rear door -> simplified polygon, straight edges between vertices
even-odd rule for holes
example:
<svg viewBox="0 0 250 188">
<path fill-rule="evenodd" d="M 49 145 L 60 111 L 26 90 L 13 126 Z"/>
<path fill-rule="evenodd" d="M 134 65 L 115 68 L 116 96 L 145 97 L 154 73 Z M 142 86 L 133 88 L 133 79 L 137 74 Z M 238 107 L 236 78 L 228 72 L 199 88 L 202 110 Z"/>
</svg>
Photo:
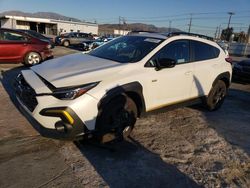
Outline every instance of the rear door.
<svg viewBox="0 0 250 188">
<path fill-rule="evenodd" d="M 77 44 L 78 44 L 78 34 L 76 33 L 70 33 L 69 36 L 70 44 L 74 44 L 72 45 Z"/>
<path fill-rule="evenodd" d="M 79 33 L 79 38 L 78 39 L 79 43 L 89 41 L 89 37 L 88 34 L 84 33 Z"/>
<path fill-rule="evenodd" d="M 0 61 L 3 62 L 22 62 L 23 60 L 23 58 L 27 50 L 28 46 L 28 39 L 26 36 L 16 32 L 12 31 L 3 30 L 1 31 L 0 32 Z"/>
<path fill-rule="evenodd" d="M 222 62 L 220 62 L 219 53 L 220 55 L 220 50 L 214 46 L 211 45 L 200 41 L 191 40 L 190 45 L 191 43 L 192 62 L 193 60 L 194 68 L 194 80 L 191 93 L 191 96 L 195 97 L 200 96 L 208 95 L 209 92 L 212 86 L 212 84 L 215 79 L 221 72 L 221 68 Z"/>
</svg>

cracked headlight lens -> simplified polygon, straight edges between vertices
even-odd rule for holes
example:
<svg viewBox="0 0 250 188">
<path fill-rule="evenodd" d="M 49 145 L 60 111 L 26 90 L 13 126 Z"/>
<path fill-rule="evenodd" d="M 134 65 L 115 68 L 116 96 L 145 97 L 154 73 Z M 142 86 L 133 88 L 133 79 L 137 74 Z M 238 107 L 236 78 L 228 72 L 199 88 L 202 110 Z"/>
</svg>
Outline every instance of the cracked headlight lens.
<svg viewBox="0 0 250 188">
<path fill-rule="evenodd" d="M 84 94 L 91 89 L 96 86 L 99 82 L 95 82 L 95 83 L 86 84 L 86 85 L 80 87 L 74 88 L 64 89 L 56 91 L 53 92 L 52 95 L 57 98 L 63 100 L 72 100 Z"/>
</svg>

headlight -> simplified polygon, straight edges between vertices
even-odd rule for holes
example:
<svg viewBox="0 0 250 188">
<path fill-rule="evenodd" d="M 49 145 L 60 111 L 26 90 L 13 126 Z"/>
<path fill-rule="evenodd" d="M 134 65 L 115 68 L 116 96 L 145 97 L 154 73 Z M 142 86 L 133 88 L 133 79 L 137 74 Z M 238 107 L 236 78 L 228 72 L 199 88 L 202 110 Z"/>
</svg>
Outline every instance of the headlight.
<svg viewBox="0 0 250 188">
<path fill-rule="evenodd" d="M 63 100 L 72 100 L 82 95 L 88 91 L 89 90 L 96 86 L 99 82 L 94 82 L 96 83 L 91 83 L 83 86 L 81 87 L 74 88 L 62 90 L 55 91 L 52 95 L 57 98 Z"/>
</svg>

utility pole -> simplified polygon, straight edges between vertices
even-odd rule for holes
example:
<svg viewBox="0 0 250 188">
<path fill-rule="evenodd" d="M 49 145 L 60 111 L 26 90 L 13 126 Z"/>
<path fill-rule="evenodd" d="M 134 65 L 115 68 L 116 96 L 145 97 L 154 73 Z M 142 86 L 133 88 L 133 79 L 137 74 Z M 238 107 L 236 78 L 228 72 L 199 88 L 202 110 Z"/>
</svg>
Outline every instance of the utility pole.
<svg viewBox="0 0 250 188">
<path fill-rule="evenodd" d="M 245 47 L 244 53 L 245 57 L 247 54 L 247 50 L 249 46 L 250 38 L 250 25 L 249 25 L 247 37 Z"/>
<path fill-rule="evenodd" d="M 119 35 L 124 35 L 124 32 L 123 34 L 122 30 L 127 29 L 127 25 L 126 22 L 125 17 L 123 17 L 119 16 Z"/>
<path fill-rule="evenodd" d="M 171 31 L 171 28 L 172 20 L 170 20 L 169 23 L 169 30 L 168 28 L 170 34 Z"/>
<path fill-rule="evenodd" d="M 119 16 L 119 36 L 121 32 L 121 16 Z"/>
<path fill-rule="evenodd" d="M 234 15 L 236 14 L 232 12 L 228 12 L 229 16 L 228 24 L 227 28 L 229 29 L 230 24 L 232 15 Z"/>
<path fill-rule="evenodd" d="M 220 34 L 221 30 L 221 25 L 220 23 L 218 30 L 218 37 L 216 38 L 220 39 L 221 38 Z"/>
<path fill-rule="evenodd" d="M 125 18 L 123 16 L 123 30 L 127 30 L 127 24 Z M 124 33 L 123 32 L 123 34 L 124 34 Z"/>
<path fill-rule="evenodd" d="M 217 25 L 214 37 L 216 40 L 217 38 L 218 26 Z"/>
<path fill-rule="evenodd" d="M 192 21 L 192 12 L 190 15 L 190 19 L 188 32 L 190 33 L 191 29 Z"/>
<path fill-rule="evenodd" d="M 249 26 L 247 35 L 247 39 L 246 43 L 250 43 L 250 24 Z"/>
</svg>

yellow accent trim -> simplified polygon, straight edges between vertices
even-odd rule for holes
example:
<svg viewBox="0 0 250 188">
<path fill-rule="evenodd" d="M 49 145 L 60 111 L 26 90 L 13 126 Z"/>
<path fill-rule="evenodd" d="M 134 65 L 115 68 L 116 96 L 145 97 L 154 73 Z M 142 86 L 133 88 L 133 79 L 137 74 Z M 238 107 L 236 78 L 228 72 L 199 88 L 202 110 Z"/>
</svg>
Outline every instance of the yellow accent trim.
<svg viewBox="0 0 250 188">
<path fill-rule="evenodd" d="M 72 126 L 74 124 L 74 120 L 70 114 L 68 112 L 64 110 L 48 110 L 45 112 L 53 113 L 57 113 L 65 115 L 64 116 Z"/>
<path fill-rule="evenodd" d="M 193 97 L 188 99 L 177 101 L 178 102 L 173 102 L 165 104 L 155 107 L 148 109 L 147 112 L 151 111 L 165 107 L 176 104 L 187 101 L 199 98 L 197 97 Z"/>
</svg>

